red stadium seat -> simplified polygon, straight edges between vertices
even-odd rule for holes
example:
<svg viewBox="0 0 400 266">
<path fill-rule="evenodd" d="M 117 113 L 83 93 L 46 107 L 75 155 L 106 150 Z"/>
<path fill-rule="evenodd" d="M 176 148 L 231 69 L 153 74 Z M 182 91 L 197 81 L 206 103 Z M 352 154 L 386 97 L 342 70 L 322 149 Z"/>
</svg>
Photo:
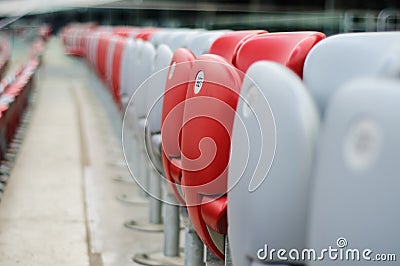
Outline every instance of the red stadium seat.
<svg viewBox="0 0 400 266">
<path fill-rule="evenodd" d="M 18 68 L 14 75 L 10 78 L 1 82 L 2 92 L 0 96 L 0 128 L 1 132 L 0 139 L 0 155 L 3 159 L 7 149 L 14 137 L 17 131 L 17 129 L 21 121 L 22 115 L 28 104 L 28 100 L 32 87 L 32 78 L 35 71 L 39 64 L 38 59 L 32 59 L 27 64 L 22 67 Z"/>
<path fill-rule="evenodd" d="M 100 38 L 103 34 L 111 34 L 111 29 L 113 28 L 102 26 L 101 27 L 97 27 L 87 38 L 88 38 L 86 46 L 86 56 L 89 62 L 98 70 L 98 65 L 97 61 L 98 61 L 99 42 Z"/>
<path fill-rule="evenodd" d="M 176 140 L 180 134 L 180 129 L 182 125 L 183 109 L 183 103 L 185 99 L 188 83 L 188 77 L 192 64 L 178 64 L 182 62 L 191 62 L 196 58 L 188 49 L 177 49 L 171 62 L 170 71 L 174 74 L 167 80 L 166 91 L 163 101 L 162 131 L 163 155 L 163 164 L 166 177 L 171 183 L 174 193 L 180 202 L 185 204 L 182 194 L 177 187 L 181 186 L 181 175 L 180 140 L 177 142 Z M 216 54 L 223 55 L 230 60 L 234 59 L 235 46 L 244 39 L 260 34 L 266 33 L 266 31 L 260 30 L 254 31 L 239 31 L 225 34 L 216 39 L 210 49 L 210 51 Z M 169 116 L 168 123 L 164 124 L 168 114 Z M 228 49 L 224 49 L 224 44 L 227 43 L 225 46 Z M 172 109 L 174 111 L 171 116 Z"/>
<path fill-rule="evenodd" d="M 135 39 L 141 39 L 145 41 L 149 41 L 153 33 L 154 33 L 159 30 L 156 28 L 142 28 L 144 29 L 140 29 L 140 31 L 136 34 Z"/>
<path fill-rule="evenodd" d="M 238 46 L 234 47 L 226 38 L 228 50 L 233 51 L 232 55 L 225 52 L 222 39 L 217 41 L 210 50 L 224 56 L 214 55 L 204 55 L 195 60 L 189 79 L 194 82 L 189 83 L 185 106 L 181 140 L 182 176 L 181 180 L 190 218 L 198 235 L 211 251 L 221 258 L 224 258 L 224 246 L 223 237 L 227 232 L 226 212 L 227 208 L 227 170 L 230 154 L 230 138 L 237 104 L 244 73 L 252 63 L 262 60 L 271 60 L 285 65 L 301 76 L 305 57 L 313 46 L 325 36 L 321 33 L 313 32 L 294 32 L 292 33 L 276 33 L 258 34 L 251 36 L 245 36 L 243 41 L 235 39 Z M 202 81 L 199 80 L 199 73 L 202 73 Z"/>
<path fill-rule="evenodd" d="M 112 34 L 118 35 L 122 37 L 128 37 L 132 36 L 132 34 L 138 30 L 138 28 L 129 26 L 120 26 L 118 27 L 114 27 L 112 31 L 114 33 Z"/>
<path fill-rule="evenodd" d="M 267 31 L 261 30 L 250 30 L 246 31 L 239 31 L 229 32 L 224 34 L 215 40 L 212 44 L 209 50 L 209 54 L 215 54 L 223 57 L 229 62 L 234 63 L 233 61 L 235 57 L 237 50 L 241 45 L 245 41 L 253 37 L 258 35 L 267 33 Z"/>
<path fill-rule="evenodd" d="M 211 251 L 221 258 L 224 258 L 223 237 L 227 233 L 226 220 L 226 199 L 227 167 L 229 159 L 230 145 L 230 133 L 237 103 L 239 91 L 243 77 L 239 71 L 224 58 L 217 55 L 206 54 L 199 57 L 194 63 L 190 76 L 190 80 L 195 80 L 195 83 L 190 83 L 185 104 L 184 119 L 181 144 L 182 160 L 182 184 L 190 218 L 198 235 Z M 213 230 L 220 235 L 220 244 L 216 243 L 215 239 L 210 235 L 209 230 Z M 204 82 L 199 86 L 198 74 L 203 72 Z"/>
<path fill-rule="evenodd" d="M 184 205 L 184 201 L 180 191 L 176 185 L 180 185 L 181 171 L 179 166 L 180 162 L 180 129 L 182 125 L 183 113 L 183 104 L 186 96 L 189 76 L 195 57 L 193 53 L 186 49 L 182 48 L 176 50 L 171 61 L 164 94 L 163 101 L 161 125 L 162 145 L 162 156 L 165 175 L 171 184 L 171 187 L 175 195 L 180 202 Z"/>
<path fill-rule="evenodd" d="M 107 53 L 108 48 L 112 34 L 108 32 L 101 34 L 98 41 L 97 56 L 97 67 L 98 73 L 100 77 L 104 82 L 106 78 L 105 73 L 106 69 Z"/>
<path fill-rule="evenodd" d="M 115 101 L 120 108 L 122 108 L 120 91 L 121 66 L 122 62 L 122 57 L 125 46 L 127 42 L 128 41 L 124 38 L 119 38 L 116 43 L 115 45 L 113 58 L 112 69 L 112 75 L 111 79 L 112 93 Z"/>
<path fill-rule="evenodd" d="M 7 129 L 7 120 L 6 116 L 8 108 L 9 107 L 7 103 L 0 103 L 0 161 L 2 161 L 5 157 L 9 143 L 7 143 L 6 131 Z"/>
<path fill-rule="evenodd" d="M 260 35 L 250 39 L 246 40 L 242 46 L 240 46 L 235 59 L 235 64 L 237 68 L 244 72 L 256 61 L 265 60 L 273 61 L 285 65 L 301 77 L 302 77 L 304 62 L 309 50 L 317 43 L 325 37 L 325 35 L 321 33 L 311 32 L 284 32 L 282 33 L 272 33 L 265 35 Z"/>
</svg>

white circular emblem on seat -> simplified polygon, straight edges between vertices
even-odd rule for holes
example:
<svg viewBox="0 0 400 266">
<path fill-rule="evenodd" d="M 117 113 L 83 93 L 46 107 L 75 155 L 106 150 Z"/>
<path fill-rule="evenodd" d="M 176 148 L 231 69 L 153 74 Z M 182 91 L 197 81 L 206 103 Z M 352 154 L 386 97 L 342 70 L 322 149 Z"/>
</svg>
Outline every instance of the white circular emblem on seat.
<svg viewBox="0 0 400 266">
<path fill-rule="evenodd" d="M 360 171 L 364 170 L 370 166 L 376 159 L 380 149 L 381 145 L 382 138 L 382 134 L 378 125 L 374 120 L 368 118 L 364 118 L 354 123 L 350 128 L 348 132 L 346 140 L 344 146 L 345 159 L 351 168 L 356 171 Z"/>
<path fill-rule="evenodd" d="M 196 76 L 194 91 L 195 94 L 198 94 L 200 91 L 202 87 L 204 79 L 204 73 L 203 71 L 199 71 Z"/>
</svg>

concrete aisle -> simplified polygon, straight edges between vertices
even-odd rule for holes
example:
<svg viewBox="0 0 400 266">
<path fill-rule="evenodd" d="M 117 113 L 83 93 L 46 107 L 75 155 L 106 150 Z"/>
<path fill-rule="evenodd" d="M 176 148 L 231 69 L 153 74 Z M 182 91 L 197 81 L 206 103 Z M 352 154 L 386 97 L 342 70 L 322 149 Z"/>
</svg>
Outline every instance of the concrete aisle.
<svg viewBox="0 0 400 266">
<path fill-rule="evenodd" d="M 0 206 L 0 266 L 26 265 L 41 266 L 130 266 L 137 265 L 131 260 L 134 255 L 141 252 L 161 251 L 163 244 L 163 233 L 148 233 L 126 229 L 123 224 L 131 219 L 138 221 L 146 221 L 148 216 L 147 205 L 128 204 L 117 200 L 118 195 L 126 194 L 136 197 L 140 192 L 134 182 L 118 182 L 113 179 L 118 176 L 130 177 L 126 166 L 112 166 L 113 162 L 124 163 L 121 144 L 121 116 L 104 86 L 82 59 L 65 56 L 59 39 L 53 38 L 47 45 L 44 62 L 38 74 L 37 90 L 38 96 L 27 132 Z"/>
<path fill-rule="evenodd" d="M 12 172 L 2 201 L 0 205 L 0 264 L 9 266 L 16 265 L 89 265 L 86 239 L 84 199 L 82 176 L 82 169 L 80 145 L 79 124 L 74 95 L 71 90 L 71 76 L 75 76 L 75 82 L 79 82 L 79 72 L 73 73 L 74 69 L 69 60 L 64 57 L 59 42 L 53 39 L 48 44 L 48 48 L 44 58 L 44 64 L 38 76 L 37 85 L 37 100 L 24 142 L 20 150 L 15 167 Z"/>
</svg>

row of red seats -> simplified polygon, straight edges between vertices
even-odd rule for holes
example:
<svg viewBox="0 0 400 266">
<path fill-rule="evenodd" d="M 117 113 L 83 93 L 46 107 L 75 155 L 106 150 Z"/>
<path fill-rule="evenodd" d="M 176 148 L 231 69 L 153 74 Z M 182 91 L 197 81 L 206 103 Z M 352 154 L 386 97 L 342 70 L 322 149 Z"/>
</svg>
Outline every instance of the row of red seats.
<svg viewBox="0 0 400 266">
<path fill-rule="evenodd" d="M 125 27 L 123 37 L 111 27 L 96 27 L 92 25 L 73 25 L 65 29 L 63 37 L 67 52 L 85 56 L 108 86 L 117 104 L 126 108 L 125 122 L 130 122 L 137 139 L 137 154 L 148 152 L 157 166 L 157 157 L 162 157 L 162 170 L 170 187 L 181 204 L 187 207 L 191 221 L 198 235 L 210 250 L 223 260 L 225 255 L 225 236 L 230 235 L 234 260 L 241 262 L 235 265 L 250 265 L 249 261 L 255 261 L 256 247 L 250 242 L 262 239 L 273 239 L 273 231 L 262 232 L 262 222 L 273 220 L 276 227 L 282 218 L 282 226 L 286 231 L 295 230 L 291 236 L 276 228 L 281 234 L 277 243 L 285 242 L 288 247 L 304 247 L 308 205 L 306 195 L 311 174 L 312 148 L 319 116 L 323 117 L 327 103 L 337 88 L 354 78 L 377 76 L 396 76 L 398 72 L 398 60 L 388 60 L 396 53 L 399 33 L 344 34 L 325 39 L 325 35 L 318 32 L 297 32 L 269 33 L 263 30 L 219 32 L 206 51 L 199 54 L 193 52 L 190 39 L 203 34 L 192 30 L 195 34 L 189 38 L 187 31 L 172 41 L 159 42 L 158 38 L 165 30 L 168 35 L 174 35 L 167 30 Z M 240 180 L 235 180 L 235 170 L 241 179 L 249 179 L 258 172 L 242 174 L 247 171 L 243 136 L 236 137 L 239 113 L 245 123 L 251 123 L 247 120 L 258 108 L 268 110 L 272 105 L 279 116 L 275 122 L 273 113 L 255 119 L 254 128 L 249 128 L 250 136 L 270 122 L 267 136 L 260 136 L 271 146 L 263 147 L 261 142 L 254 144 L 271 155 L 282 168 L 273 170 L 271 187 L 289 186 L 291 195 L 280 202 L 287 210 L 273 209 L 274 202 L 256 201 L 251 196 L 264 199 L 270 198 L 262 191 L 277 194 L 264 186 L 254 193 L 260 187 L 262 179 L 232 188 Z M 290 176 L 276 176 L 275 171 L 296 168 L 292 182 L 300 192 L 287 181 Z M 299 135 L 286 138 L 287 132 L 276 132 L 284 128 L 288 129 L 287 124 L 293 124 Z M 285 143 L 280 143 L 275 155 L 275 149 L 280 137 L 289 143 L 296 140 L 292 153 Z M 288 161 L 286 166 L 280 161 L 293 155 L 304 164 Z M 270 162 L 252 158 L 248 165 L 262 163 L 269 169 Z M 133 50 L 130 65 L 123 60 L 130 46 Z M 146 172 L 137 172 L 141 165 L 133 165 L 133 175 L 143 176 Z M 280 211 L 287 214 L 288 210 L 296 211 L 297 216 L 278 215 Z M 254 213 L 255 221 L 250 221 L 251 217 L 241 217 L 241 213 Z M 273 211 L 273 217 L 262 211 L 264 205 Z M 245 239 L 253 251 L 243 247 L 240 239 Z M 261 106 L 256 106 L 266 96 L 263 92 L 271 93 Z M 179 38 L 184 45 L 177 49 L 174 44 Z M 166 60 L 168 66 L 164 72 L 161 67 Z M 275 98 L 280 100 L 280 106 L 275 102 L 267 103 Z M 243 225 L 249 237 L 240 232 Z M 148 119 L 152 115 L 156 116 L 155 122 Z M 132 78 L 124 81 L 124 73 Z M 235 169 L 244 162 L 244 169 Z M 289 121 L 285 121 L 285 112 L 286 108 Z M 161 96 L 162 101 L 156 104 L 156 99 Z M 285 204 L 297 206 L 298 210 Z M 161 89 L 161 94 L 152 95 Z M 362 50 L 356 43 L 364 45 Z M 167 58 L 160 64 L 161 57 Z M 303 79 L 308 91 L 304 90 Z M 129 88 L 123 88 L 126 81 Z M 147 149 L 141 147 L 144 141 Z M 247 206 L 240 199 L 246 199 Z M 292 220 L 284 221 L 290 216 Z"/>
<path fill-rule="evenodd" d="M 44 39 L 41 36 L 33 41 L 28 51 L 28 58 L 27 62 L 14 69 L 12 73 L 5 76 L 0 82 L 0 161 L 1 163 L 0 186 L 1 193 L 7 182 L 10 169 L 15 158 L 15 154 L 18 144 L 22 137 L 20 127 L 23 121 L 23 116 L 26 112 L 29 102 L 30 96 L 35 85 L 35 73 L 36 73 L 41 61 L 41 56 L 44 50 Z"/>
<path fill-rule="evenodd" d="M 12 140 L 21 121 L 22 115 L 28 104 L 29 96 L 31 93 L 33 86 L 33 76 L 39 64 L 38 59 L 30 59 L 27 63 L 19 68 L 16 72 L 15 76 L 8 76 L 5 80 L 1 82 L 0 108 L 1 112 L 0 123 L 0 130 L 4 135 L 0 137 L 2 141 L 0 153 L 1 155 L 1 159 L 5 159 L 5 155 Z"/>
<path fill-rule="evenodd" d="M 46 41 L 50 36 L 51 32 L 51 28 L 49 25 L 45 24 L 39 27 L 36 34 L 37 37 L 34 42 L 29 52 L 29 58 L 34 57 L 38 55 L 40 55 L 43 50 L 44 41 Z M 0 36 L 0 79 L 3 77 L 6 72 L 11 56 L 11 46 L 8 38 L 4 37 L 5 36 Z"/>
</svg>

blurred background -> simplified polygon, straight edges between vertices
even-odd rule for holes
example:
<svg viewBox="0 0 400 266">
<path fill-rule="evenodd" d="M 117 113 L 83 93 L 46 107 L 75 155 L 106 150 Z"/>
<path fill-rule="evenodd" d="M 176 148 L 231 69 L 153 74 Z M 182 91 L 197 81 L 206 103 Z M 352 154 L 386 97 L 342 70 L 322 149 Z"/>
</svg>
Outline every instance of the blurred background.
<svg viewBox="0 0 400 266">
<path fill-rule="evenodd" d="M 25 28 L 45 22 L 51 24 L 55 33 L 69 22 L 92 22 L 102 25 L 125 25 L 171 27 L 187 27 L 213 29 L 249 29 L 260 28 L 272 31 L 313 30 L 324 31 L 327 35 L 343 32 L 382 31 L 399 29 L 400 18 L 399 1 L 395 0 L 372 1 L 354 0 L 266 0 L 233 0 L 229 1 L 203 0 L 126 0 L 122 1 L 68 0 L 39 1 L 33 0 L 0 0 L 0 15 L 3 19 L 1 23 L 3 30 L 10 27 L 14 29 Z"/>
</svg>

